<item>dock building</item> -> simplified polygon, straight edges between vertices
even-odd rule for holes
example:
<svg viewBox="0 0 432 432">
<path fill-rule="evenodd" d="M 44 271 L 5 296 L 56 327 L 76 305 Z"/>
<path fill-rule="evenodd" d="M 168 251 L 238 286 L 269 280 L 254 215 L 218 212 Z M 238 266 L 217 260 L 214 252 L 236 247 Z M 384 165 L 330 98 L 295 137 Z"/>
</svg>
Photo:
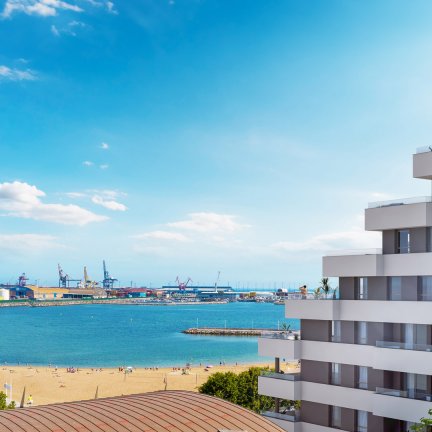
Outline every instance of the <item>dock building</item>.
<svg viewBox="0 0 432 432">
<path fill-rule="evenodd" d="M 351 251 L 330 254 L 323 258 L 323 276 L 337 277 L 339 282 L 338 294 L 329 298 L 288 298 L 285 303 L 285 317 L 300 319 L 301 340 L 289 340 L 280 336 L 259 338 L 259 354 L 275 358 L 275 372 L 263 374 L 259 379 L 259 393 L 276 398 L 276 411 L 263 413 L 288 432 L 344 431 L 349 432 L 408 432 L 412 424 L 427 415 L 432 405 L 432 200 L 430 196 L 369 204 L 365 212 L 365 229 L 382 233 L 382 250 Z M 413 178 L 432 180 L 432 151 L 419 150 L 413 157 Z M 301 368 L 299 374 L 284 374 L 281 366 L 284 360 L 300 360 Z M 297 411 L 283 406 L 283 400 L 301 400 L 301 409 Z"/>
</svg>

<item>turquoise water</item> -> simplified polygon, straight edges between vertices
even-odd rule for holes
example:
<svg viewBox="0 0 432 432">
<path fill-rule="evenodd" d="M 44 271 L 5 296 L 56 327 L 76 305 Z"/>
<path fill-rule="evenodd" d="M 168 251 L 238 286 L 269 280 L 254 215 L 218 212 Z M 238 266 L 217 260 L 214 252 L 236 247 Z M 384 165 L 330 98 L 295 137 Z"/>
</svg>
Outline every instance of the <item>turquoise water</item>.
<svg viewBox="0 0 432 432">
<path fill-rule="evenodd" d="M 25 307 L 0 309 L 0 363 L 9 363 L 50 364 L 61 366 L 117 366 L 121 365 L 144 366 L 180 366 L 188 362 L 195 364 L 202 363 L 218 363 L 223 360 L 227 363 L 255 361 L 261 359 L 257 353 L 257 337 L 229 337 L 185 335 L 180 332 L 186 328 L 198 326 L 219 327 L 232 327 L 277 328 L 278 321 L 291 323 L 294 329 L 299 327 L 298 320 L 284 320 L 284 307 L 261 303 L 231 303 L 224 305 L 160 306 L 116 305 L 91 305 L 29 308 Z"/>
</svg>

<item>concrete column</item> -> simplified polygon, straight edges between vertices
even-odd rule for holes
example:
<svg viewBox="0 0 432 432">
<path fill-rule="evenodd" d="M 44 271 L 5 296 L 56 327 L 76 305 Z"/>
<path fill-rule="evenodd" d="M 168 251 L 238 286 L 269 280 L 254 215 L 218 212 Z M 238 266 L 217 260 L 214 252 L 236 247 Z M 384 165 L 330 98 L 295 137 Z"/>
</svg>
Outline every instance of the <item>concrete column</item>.
<svg viewBox="0 0 432 432">
<path fill-rule="evenodd" d="M 276 357 L 275 360 L 275 371 L 276 373 L 280 373 L 280 358 Z"/>
<path fill-rule="evenodd" d="M 275 413 L 279 413 L 280 411 L 280 399 L 278 398 L 274 398 L 275 404 Z"/>
</svg>

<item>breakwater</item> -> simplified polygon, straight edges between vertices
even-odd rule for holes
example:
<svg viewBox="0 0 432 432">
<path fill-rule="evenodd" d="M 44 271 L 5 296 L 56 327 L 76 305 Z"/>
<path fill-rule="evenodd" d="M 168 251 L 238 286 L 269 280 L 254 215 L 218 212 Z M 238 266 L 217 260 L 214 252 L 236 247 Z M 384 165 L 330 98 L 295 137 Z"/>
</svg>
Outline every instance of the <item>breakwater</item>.
<svg viewBox="0 0 432 432">
<path fill-rule="evenodd" d="M 124 299 L 73 299 L 67 300 L 63 299 L 55 300 L 24 300 L 0 301 L 0 308 L 5 307 L 47 307 L 81 305 L 93 304 L 94 305 L 108 304 L 113 305 L 133 305 L 156 306 L 174 306 L 183 305 L 188 306 L 192 305 L 215 304 L 227 304 L 223 301 L 189 302 L 184 301 L 180 302 L 173 301 L 169 302 L 163 301 L 155 301 L 130 298 Z"/>
<path fill-rule="evenodd" d="M 284 338 L 289 336 L 287 335 L 292 335 L 293 339 L 297 335 L 299 335 L 299 331 L 292 331 L 288 333 L 282 330 L 268 329 L 246 328 L 224 328 L 204 327 L 199 328 L 189 328 L 183 331 L 183 333 L 193 335 L 202 335 L 225 336 L 252 336 L 257 337 L 267 335 L 276 338 Z"/>
</svg>

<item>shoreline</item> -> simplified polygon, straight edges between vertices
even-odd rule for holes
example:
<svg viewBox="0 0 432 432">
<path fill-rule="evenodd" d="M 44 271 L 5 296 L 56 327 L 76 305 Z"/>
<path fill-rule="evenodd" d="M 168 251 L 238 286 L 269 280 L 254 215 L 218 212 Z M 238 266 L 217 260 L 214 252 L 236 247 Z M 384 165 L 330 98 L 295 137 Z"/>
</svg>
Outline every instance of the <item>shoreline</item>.
<svg viewBox="0 0 432 432">
<path fill-rule="evenodd" d="M 244 364 L 236 364 L 215 365 L 206 369 L 207 364 L 197 365 L 191 365 L 190 370 L 180 366 L 168 367 L 142 367 L 134 368 L 132 373 L 126 373 L 118 368 L 94 368 L 88 367 L 75 369 L 75 373 L 69 372 L 63 367 L 58 368 L 46 366 L 20 366 L 4 365 L 0 367 L 0 384 L 2 388 L 5 383 L 12 385 L 12 399 L 19 404 L 25 388 L 25 401 L 30 394 L 34 400 L 33 405 L 44 405 L 52 403 L 57 403 L 125 395 L 143 393 L 162 390 L 181 390 L 198 391 L 198 387 L 204 383 L 209 376 L 217 372 L 229 372 L 240 373 L 254 366 L 264 368 L 273 366 L 271 362 L 249 362 Z M 283 366 L 286 371 L 296 371 L 297 363 L 284 363 Z"/>
</svg>

